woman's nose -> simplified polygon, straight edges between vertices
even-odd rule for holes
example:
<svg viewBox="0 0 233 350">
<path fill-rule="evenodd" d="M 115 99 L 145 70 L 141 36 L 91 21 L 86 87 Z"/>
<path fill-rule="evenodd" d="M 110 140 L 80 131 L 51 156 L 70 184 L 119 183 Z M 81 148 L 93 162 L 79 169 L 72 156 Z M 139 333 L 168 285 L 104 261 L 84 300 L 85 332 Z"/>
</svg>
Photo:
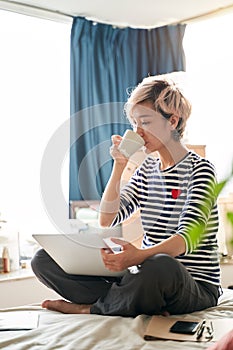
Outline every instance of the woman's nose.
<svg viewBox="0 0 233 350">
<path fill-rule="evenodd" d="M 143 128 L 142 128 L 138 126 L 137 125 L 135 132 L 137 133 L 142 137 L 144 135 L 144 131 Z"/>
</svg>

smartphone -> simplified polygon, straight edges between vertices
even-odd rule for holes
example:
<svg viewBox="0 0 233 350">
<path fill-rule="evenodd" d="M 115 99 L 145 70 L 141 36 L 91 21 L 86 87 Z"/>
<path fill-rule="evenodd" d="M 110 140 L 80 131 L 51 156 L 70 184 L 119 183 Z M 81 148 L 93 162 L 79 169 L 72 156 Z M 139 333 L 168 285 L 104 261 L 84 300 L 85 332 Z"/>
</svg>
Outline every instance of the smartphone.
<svg viewBox="0 0 233 350">
<path fill-rule="evenodd" d="M 109 248 L 110 252 L 111 252 L 115 254 L 119 253 L 123 250 L 120 248 L 122 248 L 120 244 L 118 244 L 114 243 L 111 239 L 111 237 L 106 237 L 108 238 L 103 238 L 103 240 L 107 247 Z"/>
<path fill-rule="evenodd" d="M 200 322 L 184 321 L 178 321 L 174 323 L 170 329 L 170 332 L 176 333 L 189 334 L 195 334 L 199 327 Z"/>
</svg>

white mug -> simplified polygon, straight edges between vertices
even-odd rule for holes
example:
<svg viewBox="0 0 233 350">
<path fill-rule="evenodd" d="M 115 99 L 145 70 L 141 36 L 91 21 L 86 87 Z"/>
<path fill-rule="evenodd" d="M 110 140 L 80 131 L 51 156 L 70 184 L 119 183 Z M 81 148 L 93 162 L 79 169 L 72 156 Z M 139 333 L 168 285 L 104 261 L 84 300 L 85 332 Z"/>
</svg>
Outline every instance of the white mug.
<svg viewBox="0 0 233 350">
<path fill-rule="evenodd" d="M 131 130 L 126 130 L 122 138 L 121 142 L 118 147 L 118 149 L 124 156 L 128 158 L 132 155 L 143 146 L 144 146 L 145 143 L 143 139 L 140 135 L 135 132 Z"/>
</svg>

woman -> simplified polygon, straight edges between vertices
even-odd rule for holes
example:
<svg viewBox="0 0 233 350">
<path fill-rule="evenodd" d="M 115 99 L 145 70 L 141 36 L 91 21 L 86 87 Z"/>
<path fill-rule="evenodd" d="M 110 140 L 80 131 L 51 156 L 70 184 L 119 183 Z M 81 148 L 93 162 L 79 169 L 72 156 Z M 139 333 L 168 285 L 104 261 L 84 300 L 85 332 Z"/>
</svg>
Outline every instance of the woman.
<svg viewBox="0 0 233 350">
<path fill-rule="evenodd" d="M 119 240 L 113 240 L 123 247 L 118 255 L 102 249 L 102 256 L 105 266 L 113 271 L 129 270 L 120 278 L 112 278 L 107 281 L 100 277 L 65 276 L 56 266 L 51 274 L 44 268 L 51 259 L 41 250 L 31 263 L 36 274 L 45 284 L 54 289 L 67 300 L 44 301 L 42 307 L 67 313 L 90 313 L 106 315 L 136 316 L 140 314 L 182 314 L 204 309 L 216 305 L 220 294 L 220 273 L 217 250 L 216 234 L 218 227 L 218 214 L 214 192 L 216 177 L 213 165 L 207 160 L 188 150 L 181 142 L 187 120 L 191 112 L 191 105 L 175 84 L 169 79 L 169 75 L 145 78 L 133 91 L 126 105 L 126 113 L 134 129 L 145 141 L 145 150 L 149 155 L 138 169 L 124 188 L 120 190 L 121 177 L 128 160 L 117 150 L 122 137 L 118 135 L 112 136 L 111 154 L 114 161 L 112 173 L 101 201 L 100 224 L 105 227 L 114 226 L 124 221 L 139 208 L 144 232 L 143 242 L 140 250 L 130 243 Z M 58 287 L 60 277 L 64 282 L 63 287 Z M 158 151 L 158 159 L 149 154 Z M 137 266 L 136 273 L 131 268 Z"/>
</svg>

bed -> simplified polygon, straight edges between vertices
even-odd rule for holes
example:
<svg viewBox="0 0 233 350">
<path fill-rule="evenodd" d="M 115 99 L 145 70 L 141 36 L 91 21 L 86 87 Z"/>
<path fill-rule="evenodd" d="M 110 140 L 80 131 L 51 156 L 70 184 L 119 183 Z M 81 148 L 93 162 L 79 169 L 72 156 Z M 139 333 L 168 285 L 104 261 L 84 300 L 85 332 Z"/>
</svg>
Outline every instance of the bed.
<svg viewBox="0 0 233 350">
<path fill-rule="evenodd" d="M 131 318 L 94 315 L 68 315 L 43 309 L 38 305 L 30 305 L 26 306 L 0 310 L 0 317 L 16 311 L 19 315 L 26 311 L 30 311 L 39 315 L 39 323 L 38 328 L 26 331 L 1 331 L 0 340 L 0 349 L 31 350 L 36 350 L 40 349 L 47 350 L 63 349 L 68 350 L 110 349 L 133 350 L 148 350 L 153 349 L 160 350 L 164 349 L 169 350 L 178 349 L 182 350 L 197 349 L 208 349 L 214 342 L 183 342 L 167 340 L 158 340 L 148 341 L 144 340 L 144 333 L 147 325 L 151 318 L 145 315 L 141 315 L 135 318 Z M 227 318 L 233 318 L 233 290 L 228 289 L 224 289 L 224 293 L 220 298 L 218 306 L 204 311 L 194 313 L 182 316 L 187 319 L 191 317 L 194 319 L 204 318 L 208 319 Z"/>
</svg>

